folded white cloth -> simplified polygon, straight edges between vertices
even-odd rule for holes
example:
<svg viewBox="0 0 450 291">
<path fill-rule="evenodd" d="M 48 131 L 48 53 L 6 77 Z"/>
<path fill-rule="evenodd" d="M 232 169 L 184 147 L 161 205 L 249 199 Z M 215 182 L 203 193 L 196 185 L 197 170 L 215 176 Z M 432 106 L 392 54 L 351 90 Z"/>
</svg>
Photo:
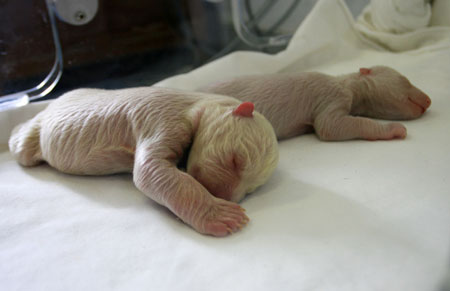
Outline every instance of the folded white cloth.
<svg viewBox="0 0 450 291">
<path fill-rule="evenodd" d="M 371 23 L 377 30 L 381 31 L 397 33 L 401 33 L 413 31 L 422 28 L 427 27 L 430 21 L 431 15 L 431 5 L 425 0 L 372 0 L 369 5 L 368 8 L 363 15 L 368 23 Z"/>
<path fill-rule="evenodd" d="M 374 45 L 380 48 L 398 52 L 412 50 L 430 50 L 450 45 L 450 27 L 441 25 L 446 22 L 450 25 L 450 21 L 444 20 L 450 11 L 450 5 L 443 2 L 450 2 L 449 0 L 437 1 L 432 5 L 441 7 L 445 12 L 439 12 L 425 0 L 372 0 L 357 19 L 356 25 L 356 29 L 370 41 Z"/>
</svg>

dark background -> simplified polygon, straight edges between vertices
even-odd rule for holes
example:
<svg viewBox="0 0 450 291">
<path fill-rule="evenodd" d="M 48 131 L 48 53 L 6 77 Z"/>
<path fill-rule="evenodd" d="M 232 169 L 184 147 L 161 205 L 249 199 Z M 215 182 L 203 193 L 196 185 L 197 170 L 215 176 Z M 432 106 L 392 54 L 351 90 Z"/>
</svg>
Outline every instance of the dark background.
<svg viewBox="0 0 450 291">
<path fill-rule="evenodd" d="M 99 8 L 93 20 L 84 26 L 73 26 L 57 19 L 57 25 L 64 58 L 64 70 L 61 80 L 53 91 L 53 95 L 78 87 L 85 86 L 112 88 L 118 88 L 142 85 L 149 85 L 175 73 L 188 71 L 204 63 L 224 46 L 233 34 L 231 25 L 224 25 L 220 17 L 221 5 L 213 4 L 198 0 L 99 0 Z M 0 0 L 0 96 L 31 88 L 40 83 L 50 71 L 55 59 L 55 50 L 45 0 Z"/>
</svg>

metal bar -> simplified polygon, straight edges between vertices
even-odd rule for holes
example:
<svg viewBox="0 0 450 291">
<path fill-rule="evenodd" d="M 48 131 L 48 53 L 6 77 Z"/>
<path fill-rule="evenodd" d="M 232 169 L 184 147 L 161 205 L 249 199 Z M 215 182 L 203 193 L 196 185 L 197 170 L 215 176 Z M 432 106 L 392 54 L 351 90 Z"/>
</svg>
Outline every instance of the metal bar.
<svg viewBox="0 0 450 291">
<path fill-rule="evenodd" d="M 0 111 L 22 106 L 26 105 L 31 101 L 42 97 L 48 94 L 56 85 L 61 77 L 63 68 L 63 56 L 58 34 L 55 17 L 54 4 L 50 3 L 50 0 L 46 0 L 46 4 L 49 16 L 55 48 L 55 61 L 51 70 L 44 80 L 34 87 L 23 91 L 2 96 L 0 96 Z"/>
</svg>

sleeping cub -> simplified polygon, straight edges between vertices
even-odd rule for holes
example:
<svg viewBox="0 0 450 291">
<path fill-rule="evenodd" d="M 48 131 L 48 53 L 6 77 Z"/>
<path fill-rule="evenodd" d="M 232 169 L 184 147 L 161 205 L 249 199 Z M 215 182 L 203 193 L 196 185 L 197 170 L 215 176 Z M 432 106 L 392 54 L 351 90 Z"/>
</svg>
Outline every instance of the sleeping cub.
<svg viewBox="0 0 450 291">
<path fill-rule="evenodd" d="M 231 96 L 241 100 L 250 101 L 254 103 L 257 110 L 270 121 L 279 140 L 314 131 L 321 140 L 347 140 L 351 139 L 384 140 L 406 137 L 406 129 L 401 123 L 394 123 L 382 124 L 367 117 L 382 119 L 401 120 L 419 118 L 431 104 L 431 100 L 426 94 L 410 83 L 408 79 L 393 69 L 385 66 L 378 66 L 371 68 L 362 68 L 356 73 L 338 76 L 332 76 L 315 72 L 310 72 L 253 76 L 246 76 L 216 83 L 201 89 L 201 91 Z"/>
<path fill-rule="evenodd" d="M 240 102 L 234 98 L 204 93 L 189 93 L 161 88 L 144 87 L 118 90 L 81 89 L 70 92 L 57 99 L 31 120 L 15 128 L 9 141 L 10 151 L 23 166 L 33 166 L 45 161 L 53 167 L 65 173 L 85 175 L 98 175 L 132 171 L 135 186 L 153 200 L 167 207 L 180 218 L 199 232 L 217 236 L 224 236 L 239 229 L 247 223 L 248 219 L 243 210 L 236 202 L 267 181 L 277 164 L 278 158 L 277 140 L 271 125 L 261 114 L 253 111 L 253 104 Z M 190 145 L 191 149 L 187 163 L 187 173 L 178 169 L 176 165 Z"/>
</svg>

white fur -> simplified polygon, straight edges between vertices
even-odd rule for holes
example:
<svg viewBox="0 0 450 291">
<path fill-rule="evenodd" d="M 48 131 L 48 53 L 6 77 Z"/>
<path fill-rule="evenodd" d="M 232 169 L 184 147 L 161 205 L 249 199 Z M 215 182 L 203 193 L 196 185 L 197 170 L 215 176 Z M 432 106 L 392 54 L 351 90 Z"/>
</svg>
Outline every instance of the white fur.
<svg viewBox="0 0 450 291">
<path fill-rule="evenodd" d="M 189 93 L 160 88 L 144 87 L 111 91 L 94 89 L 80 89 L 65 94 L 31 120 L 15 129 L 9 141 L 10 151 L 23 166 L 32 166 L 44 161 L 61 171 L 73 174 L 96 175 L 123 172 L 132 172 L 135 185 L 149 197 L 166 206 L 187 223 L 200 232 L 220 236 L 236 230 L 249 220 L 237 204 L 217 198 L 191 176 L 177 169 L 176 165 L 188 146 L 192 143 L 192 153 L 188 162 L 188 172 L 192 165 L 203 170 L 202 181 L 209 183 L 218 183 L 227 188 L 229 200 L 238 201 L 249 191 L 265 183 L 275 168 L 278 158 L 277 141 L 271 125 L 262 115 L 255 113 L 253 118 L 234 116 L 231 111 L 241 103 L 234 98 L 204 93 Z M 233 165 L 221 162 L 225 157 L 240 156 L 243 167 L 234 173 Z M 240 178 L 233 180 L 233 187 L 227 186 L 227 176 L 233 173 Z M 216 187 L 219 192 L 224 192 Z"/>
<path fill-rule="evenodd" d="M 214 107 L 207 107 L 203 113 L 202 122 L 199 126 L 189 157 L 187 168 L 188 172 L 193 174 L 193 168 L 198 167 L 202 174 L 198 172 L 194 175 L 202 175 L 202 180 L 206 186 L 214 182 L 216 188 L 224 187 L 223 183 L 233 180 L 232 176 L 237 174 L 240 182 L 233 193 L 224 193 L 224 198 L 230 194 L 229 200 L 237 202 L 241 200 L 245 194 L 251 192 L 266 181 L 271 174 L 278 161 L 277 147 L 271 142 L 276 139 L 272 126 L 262 115 L 255 111 L 253 118 L 235 116 L 234 118 L 229 118 L 232 113 L 232 108 Z M 237 155 L 238 162 L 240 166 L 239 170 L 233 169 L 232 158 L 233 153 Z M 261 125 L 259 133 L 255 135 L 255 122 Z M 228 171 L 214 171 L 219 166 Z"/>
<path fill-rule="evenodd" d="M 411 119 L 420 117 L 430 105 L 431 101 L 428 96 L 409 82 L 407 78 L 391 68 L 382 66 L 377 66 L 366 70 L 370 74 L 356 73 L 336 77 L 314 72 L 252 76 L 245 76 L 213 84 L 200 90 L 207 92 L 228 95 L 244 101 L 250 101 L 255 104 L 255 108 L 265 116 L 271 123 L 279 139 L 288 138 L 315 130 L 316 134 L 323 140 L 344 140 L 358 138 L 372 140 L 381 139 L 406 138 L 406 128 L 399 123 L 382 124 L 366 117 L 397 120 L 402 119 Z"/>
</svg>

